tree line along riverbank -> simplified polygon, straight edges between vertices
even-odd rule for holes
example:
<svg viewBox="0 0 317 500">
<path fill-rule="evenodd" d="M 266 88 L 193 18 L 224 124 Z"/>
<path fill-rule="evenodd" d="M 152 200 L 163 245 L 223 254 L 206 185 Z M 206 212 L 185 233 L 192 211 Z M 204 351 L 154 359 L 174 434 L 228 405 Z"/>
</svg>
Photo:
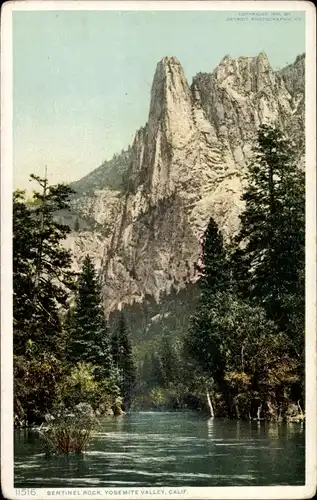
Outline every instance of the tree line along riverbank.
<svg viewBox="0 0 317 500">
<path fill-rule="evenodd" d="M 165 333 L 150 351 L 140 354 L 137 347 L 132 345 L 133 326 L 123 312 L 119 313 L 117 322 L 109 328 L 102 308 L 100 279 L 89 254 L 85 258 L 80 274 L 71 270 L 72 254 L 60 244 L 70 231 L 68 225 L 57 222 L 56 211 L 69 209 L 72 190 L 66 185 L 49 185 L 47 179 L 31 176 L 40 186 L 29 200 L 23 191 L 14 191 L 13 208 L 14 350 L 14 412 L 16 425 L 41 424 L 46 416 L 78 415 L 78 408 L 90 408 L 94 415 L 119 414 L 130 409 L 155 408 L 181 409 L 188 408 L 200 410 L 216 416 L 241 419 L 290 420 L 304 418 L 305 277 L 305 183 L 304 174 L 297 165 L 297 153 L 278 129 L 263 125 L 259 130 L 252 160 L 245 174 L 247 187 L 243 195 L 245 209 L 240 218 L 241 226 L 239 234 L 229 243 L 225 243 L 215 221 L 211 217 L 203 239 L 197 304 L 188 317 L 187 328 Z"/>
</svg>

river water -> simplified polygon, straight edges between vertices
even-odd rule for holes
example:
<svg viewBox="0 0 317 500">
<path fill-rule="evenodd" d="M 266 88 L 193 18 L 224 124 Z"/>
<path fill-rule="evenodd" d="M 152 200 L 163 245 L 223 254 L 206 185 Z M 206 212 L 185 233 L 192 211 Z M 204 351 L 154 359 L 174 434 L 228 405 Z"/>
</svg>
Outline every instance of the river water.
<svg viewBox="0 0 317 500">
<path fill-rule="evenodd" d="M 305 430 L 303 424 L 296 423 L 290 424 L 257 422 L 229 421 L 218 419 L 209 420 L 195 413 L 185 412 L 142 412 L 133 413 L 116 418 L 106 418 L 101 424 L 88 450 L 84 455 L 48 456 L 44 454 L 34 431 L 20 430 L 15 431 L 15 487 L 102 487 L 170 486 L 226 486 L 303 485 L 305 481 Z"/>
</svg>

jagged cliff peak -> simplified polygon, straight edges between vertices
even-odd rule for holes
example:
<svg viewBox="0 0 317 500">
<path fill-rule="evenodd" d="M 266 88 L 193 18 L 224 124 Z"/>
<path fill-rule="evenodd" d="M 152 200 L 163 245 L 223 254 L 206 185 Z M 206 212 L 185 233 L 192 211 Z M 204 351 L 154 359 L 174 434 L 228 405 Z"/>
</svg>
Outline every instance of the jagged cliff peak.
<svg viewBox="0 0 317 500">
<path fill-rule="evenodd" d="M 274 123 L 291 136 L 304 137 L 304 60 L 301 56 L 290 66 L 278 72 L 273 70 L 265 53 L 261 52 L 258 56 L 233 58 L 227 54 L 211 73 L 197 73 L 190 88 L 181 64 L 175 56 L 164 57 L 157 65 L 152 84 L 148 122 L 137 131 L 131 149 L 120 160 L 125 159 L 124 192 L 100 192 L 81 201 L 82 209 L 101 225 L 107 225 L 107 237 L 100 233 L 104 240 L 103 249 L 98 238 L 94 251 L 99 260 L 103 285 L 104 306 L 107 313 L 125 304 L 142 301 L 147 295 L 159 300 L 162 293 L 167 293 L 173 287 L 178 290 L 197 279 L 196 266 L 200 253 L 200 239 L 211 216 L 215 219 L 226 239 L 230 239 L 239 230 L 239 215 L 243 209 L 241 198 L 244 170 L 251 156 L 251 150 L 259 125 L 266 122 Z M 103 178 L 104 167 L 85 180 L 84 187 Z M 82 237 L 80 251 L 84 255 Z"/>
<path fill-rule="evenodd" d="M 224 57 L 212 73 L 198 74 L 194 79 L 194 80 L 203 75 L 208 78 L 214 78 L 221 84 L 234 87 L 239 87 L 244 92 L 257 92 L 262 90 L 268 85 L 274 85 L 275 81 L 274 72 L 267 57 L 266 53 L 262 52 L 255 56 L 241 56 L 235 59 L 228 55 Z"/>
<path fill-rule="evenodd" d="M 263 51 L 259 53 L 256 57 L 259 61 L 263 61 L 269 63 L 269 60 L 267 55 L 266 52 Z"/>
<path fill-rule="evenodd" d="M 183 85 L 188 86 L 181 63 L 179 61 L 175 56 L 165 56 L 158 62 L 154 76 L 152 86 L 152 90 L 156 88 L 159 85 L 163 83 L 165 90 L 169 90 L 169 86 L 174 87 L 180 83 Z"/>
<path fill-rule="evenodd" d="M 190 90 L 181 65 L 177 58 L 173 56 L 169 56 L 162 59 L 157 65 L 152 85 L 151 94 L 151 98 L 148 123 L 150 136 L 155 133 L 161 119 L 170 125 L 163 127 L 165 132 L 169 134 L 169 140 L 173 141 L 173 135 L 177 134 L 177 130 L 173 130 L 173 124 L 180 120 L 187 114 L 190 107 L 191 95 Z M 183 130 L 183 140 L 188 138 L 187 131 Z"/>
<path fill-rule="evenodd" d="M 175 65 L 181 67 L 181 63 L 179 61 L 176 56 L 164 56 L 158 63 L 158 65 L 164 65 L 162 66 L 169 65 Z"/>
<path fill-rule="evenodd" d="M 261 63 L 265 66 L 270 65 L 268 57 L 266 53 L 261 51 L 258 55 L 254 56 L 240 56 L 236 58 L 234 58 L 229 54 L 228 54 L 222 58 L 220 62 L 217 66 L 214 71 L 217 71 L 218 68 L 225 66 L 237 65 L 237 64 L 245 62 L 246 63 Z"/>
<path fill-rule="evenodd" d="M 281 76 L 285 84 L 287 89 L 292 96 L 294 96 L 298 93 L 303 93 L 305 86 L 305 53 L 304 53 L 297 56 L 294 62 L 288 65 L 277 72 L 277 74 Z"/>
<path fill-rule="evenodd" d="M 157 65 L 153 80 L 148 120 L 147 124 L 136 133 L 133 145 L 134 153 L 128 175 L 128 185 L 134 193 L 142 188 L 143 193 L 147 193 L 153 203 L 160 199 L 170 195 L 175 189 L 175 181 L 178 175 L 178 170 L 173 165 L 172 157 L 175 150 L 186 147 L 190 142 L 195 132 L 192 116 L 192 95 L 181 65 L 176 56 L 169 56 L 163 58 Z"/>
</svg>

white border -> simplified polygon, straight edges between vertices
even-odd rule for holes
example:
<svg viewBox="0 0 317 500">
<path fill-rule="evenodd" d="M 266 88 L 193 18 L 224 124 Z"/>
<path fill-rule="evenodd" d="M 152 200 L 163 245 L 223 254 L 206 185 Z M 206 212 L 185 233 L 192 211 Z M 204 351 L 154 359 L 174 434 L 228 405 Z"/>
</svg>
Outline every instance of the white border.
<svg viewBox="0 0 317 500">
<path fill-rule="evenodd" d="M 1 443 L 1 475 L 2 491 L 5 498 L 16 499 L 53 498 L 49 493 L 58 488 L 36 488 L 33 495 L 30 489 L 25 489 L 23 494 L 17 495 L 13 485 L 13 365 L 12 332 L 12 181 L 13 150 L 12 127 L 12 11 L 85 10 L 141 10 L 172 11 L 189 10 L 202 11 L 206 10 L 235 11 L 305 11 L 306 17 L 306 189 L 306 378 L 306 486 L 240 487 L 184 487 L 185 493 L 170 493 L 171 487 L 161 488 L 169 498 L 216 499 L 293 499 L 312 498 L 316 490 L 316 444 L 317 440 L 316 423 L 316 238 L 316 99 L 315 95 L 316 81 L 316 12 L 312 2 L 304 1 L 161 1 L 38 1 L 10 1 L 2 6 L 1 27 L 1 196 Z M 102 498 L 162 498 L 154 492 L 155 488 L 136 488 L 140 494 L 126 495 L 102 495 Z M 58 495 L 54 493 L 54 498 L 63 498 L 73 496 L 77 498 L 92 498 L 91 494 Z M 95 488 L 59 488 L 64 491 L 92 492 Z M 140 493 L 151 490 L 152 494 Z M 110 488 L 113 492 L 121 488 Z"/>
<path fill-rule="evenodd" d="M 182 10 L 187 11 L 206 11 L 204 10 L 235 11 L 300 11 L 311 12 L 314 17 L 314 6 L 312 2 L 299 0 L 262 0 L 249 0 L 244 1 L 234 0 L 230 1 L 194 0 L 172 1 L 174 0 L 161 0 L 157 1 L 149 0 L 112 0 L 107 1 L 91 0 L 49 0 L 45 1 L 41 0 L 11 0 L 5 4 L 4 10 L 15 11 L 49 11 L 54 10 L 58 11 L 69 10 L 79 11 L 111 10 L 123 10 L 178 11 Z"/>
</svg>

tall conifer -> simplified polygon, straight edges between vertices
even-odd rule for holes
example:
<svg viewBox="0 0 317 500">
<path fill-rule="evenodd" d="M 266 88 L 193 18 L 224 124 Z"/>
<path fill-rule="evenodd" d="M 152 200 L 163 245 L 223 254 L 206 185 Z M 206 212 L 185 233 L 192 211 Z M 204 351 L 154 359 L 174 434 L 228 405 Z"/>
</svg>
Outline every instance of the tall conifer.
<svg viewBox="0 0 317 500">
<path fill-rule="evenodd" d="M 76 293 L 75 306 L 72 317 L 72 335 L 70 349 L 70 358 L 72 362 L 84 362 L 91 363 L 97 367 L 97 374 L 98 378 L 103 378 L 109 375 L 112 367 L 112 361 L 110 340 L 101 302 L 101 290 L 99 280 L 94 266 L 88 254 L 84 260 L 81 273 L 78 280 Z"/>
<path fill-rule="evenodd" d="M 254 158 L 248 169 L 247 176 L 248 186 L 243 196 L 246 206 L 245 210 L 241 217 L 241 230 L 236 242 L 239 248 L 235 253 L 236 277 L 245 298 L 253 298 L 258 303 L 264 306 L 270 318 L 277 322 L 282 329 L 288 331 L 292 345 L 299 354 L 303 349 L 304 313 L 305 228 L 305 178 L 304 173 L 297 164 L 295 151 L 289 142 L 278 129 L 265 125 L 259 129 L 257 144 L 254 151 Z"/>
<path fill-rule="evenodd" d="M 134 359 L 131 341 L 128 332 L 124 316 L 121 312 L 118 325 L 113 334 L 111 343 L 112 345 L 112 355 L 114 364 L 121 374 L 121 389 L 123 396 L 125 406 L 129 406 L 131 401 L 136 381 L 136 367 Z"/>
<path fill-rule="evenodd" d="M 204 235 L 202 247 L 202 263 L 200 267 L 201 276 L 199 284 L 200 286 L 200 296 L 197 309 L 191 319 L 191 323 L 187 337 L 185 342 L 187 351 L 199 364 L 202 371 L 210 377 L 211 372 L 216 378 L 222 376 L 224 367 L 223 364 L 223 357 L 221 352 L 222 336 L 219 330 L 211 328 L 210 314 L 218 315 L 217 308 L 222 301 L 222 295 L 230 292 L 232 285 L 231 274 L 223 243 L 223 238 L 214 220 L 211 218 Z"/>
<path fill-rule="evenodd" d="M 46 351 L 57 352 L 59 348 L 58 336 L 61 332 L 61 326 L 58 308 L 66 306 L 69 290 L 74 288 L 74 274 L 71 270 L 71 253 L 62 247 L 61 243 L 70 231 L 69 226 L 57 223 L 55 216 L 56 211 L 69 208 L 69 200 L 72 189 L 62 184 L 49 186 L 46 179 L 32 175 L 31 179 L 37 181 L 41 189 L 33 192 L 32 200 L 26 200 L 24 191 L 15 191 L 13 198 L 13 303 L 14 325 L 14 342 L 15 354 L 24 355 L 30 342 L 42 352 Z"/>
</svg>

